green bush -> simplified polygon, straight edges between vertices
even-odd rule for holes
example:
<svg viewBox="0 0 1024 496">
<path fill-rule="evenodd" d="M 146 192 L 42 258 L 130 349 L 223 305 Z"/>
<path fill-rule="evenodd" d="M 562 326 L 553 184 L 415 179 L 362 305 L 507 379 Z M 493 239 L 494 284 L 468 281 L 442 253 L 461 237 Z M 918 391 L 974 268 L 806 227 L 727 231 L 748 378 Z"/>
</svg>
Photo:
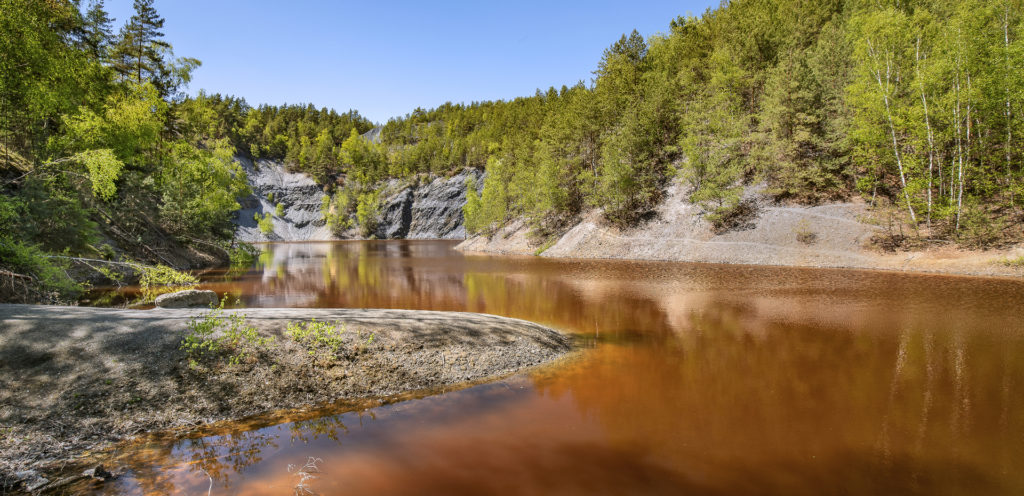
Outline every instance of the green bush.
<svg viewBox="0 0 1024 496">
<path fill-rule="evenodd" d="M 240 242 L 229 249 L 230 264 L 232 268 L 246 268 L 251 267 L 262 251 L 252 244 Z"/>
<path fill-rule="evenodd" d="M 0 277 L 12 279 L 11 294 L 0 293 L 0 299 L 7 301 L 35 302 L 44 301 L 69 302 L 75 301 L 84 290 L 83 286 L 70 278 L 65 271 L 62 262 L 49 257 L 37 247 L 6 239 L 0 238 L 0 267 L 15 274 L 30 277 L 30 282 L 14 276 L 6 275 Z M 23 291 L 15 291 L 15 279 L 23 283 Z"/>
<path fill-rule="evenodd" d="M 275 215 L 280 218 L 284 216 L 284 212 L 285 208 L 283 204 L 281 203 L 277 203 L 275 209 Z"/>
<path fill-rule="evenodd" d="M 134 266 L 140 273 L 139 283 L 141 290 L 141 302 L 149 303 L 154 301 L 156 297 L 162 294 L 190 289 L 194 288 L 199 282 L 198 278 L 189 273 L 179 271 L 163 265 L 151 266 L 140 266 Z"/>
<path fill-rule="evenodd" d="M 285 334 L 297 343 L 304 345 L 310 356 L 320 355 L 324 359 L 332 360 L 336 357 L 344 342 L 343 335 L 345 331 L 345 327 L 338 329 L 336 325 L 314 319 L 306 323 L 289 323 Z"/>
<path fill-rule="evenodd" d="M 228 365 L 236 365 L 273 345 L 274 337 L 261 337 L 255 327 L 247 325 L 245 316 L 237 312 L 225 316 L 223 307 L 224 299 L 221 305 L 200 317 L 190 321 L 187 325 L 188 331 L 178 347 L 187 354 L 191 368 L 199 367 L 200 360 L 209 359 L 216 360 L 226 357 Z"/>
<path fill-rule="evenodd" d="M 263 217 L 258 219 L 258 226 L 261 232 L 266 235 L 272 233 L 274 229 L 274 225 L 271 213 L 265 213 Z"/>
<path fill-rule="evenodd" d="M 374 232 L 379 224 L 380 206 L 379 192 L 375 191 L 371 191 L 363 193 L 358 196 L 358 202 L 356 210 L 356 217 L 357 223 L 360 229 L 360 234 L 364 237 L 370 237 Z"/>
<path fill-rule="evenodd" d="M 1024 255 L 1013 259 L 1007 258 L 1000 261 L 1000 264 L 1008 267 L 1019 268 L 1024 268 Z"/>
<path fill-rule="evenodd" d="M 354 201 L 357 197 L 354 189 L 342 187 L 338 189 L 333 196 L 325 196 L 322 201 L 321 211 L 329 227 L 334 234 L 339 236 L 352 226 L 352 212 L 355 207 Z"/>
</svg>

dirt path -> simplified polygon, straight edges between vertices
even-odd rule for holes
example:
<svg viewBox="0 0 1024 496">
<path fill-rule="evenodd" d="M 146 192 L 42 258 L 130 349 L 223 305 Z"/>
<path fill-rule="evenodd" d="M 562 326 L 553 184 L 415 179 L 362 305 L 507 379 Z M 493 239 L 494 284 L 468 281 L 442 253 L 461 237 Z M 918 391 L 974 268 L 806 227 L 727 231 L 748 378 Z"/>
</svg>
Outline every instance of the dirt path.
<svg viewBox="0 0 1024 496">
<path fill-rule="evenodd" d="M 476 314 L 448 312 L 342 309 L 247 309 L 223 314 L 242 313 L 262 337 L 275 337 L 273 343 L 251 353 L 236 365 L 229 365 L 223 356 L 208 356 L 192 366 L 179 346 L 190 320 L 207 312 L 196 310 L 125 310 L 0 304 L 0 488 L 59 469 L 62 464 L 84 453 L 136 434 L 157 430 L 184 428 L 280 409 L 327 402 L 342 398 L 376 397 L 437 387 L 509 374 L 556 358 L 572 349 L 568 336 L 526 321 Z M 315 319 L 344 328 L 336 351 L 309 353 L 310 348 L 284 334 L 288 323 Z"/>
</svg>

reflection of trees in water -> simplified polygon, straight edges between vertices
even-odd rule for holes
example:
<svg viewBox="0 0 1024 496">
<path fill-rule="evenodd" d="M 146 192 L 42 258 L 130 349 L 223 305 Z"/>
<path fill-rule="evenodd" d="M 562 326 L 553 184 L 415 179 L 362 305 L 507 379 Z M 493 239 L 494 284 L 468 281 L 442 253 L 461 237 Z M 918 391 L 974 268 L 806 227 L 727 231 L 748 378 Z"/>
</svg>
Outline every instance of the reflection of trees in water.
<svg viewBox="0 0 1024 496">
<path fill-rule="evenodd" d="M 268 450 L 276 451 L 282 442 L 292 445 L 322 444 L 326 441 L 341 446 L 343 437 L 351 432 L 343 421 L 344 413 L 313 418 L 301 419 L 279 425 L 248 431 L 235 432 L 195 438 L 183 439 L 175 443 L 156 444 L 143 450 L 132 450 L 128 460 L 131 470 L 125 480 L 138 485 L 143 494 L 173 494 L 206 490 L 208 482 L 212 480 L 215 487 L 230 490 L 233 485 L 242 484 L 237 475 L 250 471 L 264 461 Z M 376 420 L 371 411 L 358 413 L 358 421 L 361 428 L 365 420 Z"/>
<path fill-rule="evenodd" d="M 736 489 L 733 481 L 745 478 L 757 492 L 800 492 L 800 481 L 860 487 L 872 492 L 984 492 L 1000 474 L 1024 465 L 1024 445 L 1018 441 L 1024 419 L 1014 377 L 1024 377 L 1020 317 L 1014 312 L 1023 297 L 1012 286 L 957 279 L 924 279 L 875 273 L 594 262 L 558 262 L 451 255 L 425 244 L 332 244 L 322 257 L 284 258 L 265 273 L 274 275 L 265 285 L 257 280 L 248 292 L 271 300 L 287 292 L 313 296 L 316 306 L 385 307 L 473 311 L 527 319 L 585 335 L 593 347 L 582 360 L 537 379 L 536 388 L 555 397 L 570 396 L 580 412 L 599 421 L 612 444 L 625 452 L 641 452 L 688 475 L 705 478 L 711 487 Z M 337 442 L 347 431 L 339 415 L 287 424 L 294 443 Z M 1023 477 L 1010 475 L 1011 490 L 1024 491 Z"/>
<path fill-rule="evenodd" d="M 327 439 L 341 445 L 341 438 L 338 434 L 345 435 L 349 434 L 349 428 L 342 422 L 343 414 L 338 414 L 311 419 L 295 421 L 286 425 L 290 433 L 290 443 L 293 445 L 300 443 L 305 444 L 322 439 Z M 360 424 L 362 421 L 362 415 L 360 415 Z"/>
<path fill-rule="evenodd" d="M 263 453 L 266 448 L 277 448 L 277 436 L 263 430 L 233 433 L 225 435 L 184 440 L 176 446 L 175 451 L 182 453 L 179 460 L 193 471 L 198 471 L 209 476 L 219 485 L 225 488 L 230 487 L 231 475 L 242 473 L 245 469 L 263 461 Z"/>
<path fill-rule="evenodd" d="M 856 327 L 838 328 L 760 320 L 761 332 L 749 332 L 748 323 L 757 319 L 756 307 L 710 301 L 692 312 L 688 332 L 668 334 L 651 343 L 618 342 L 597 347 L 591 357 L 567 369 L 560 378 L 538 381 L 537 388 L 555 395 L 570 394 L 582 414 L 599 419 L 614 446 L 644 445 L 652 457 L 727 488 L 736 488 L 732 481 L 741 473 L 769 492 L 799 492 L 801 481 L 826 481 L 826 488 L 861 487 L 874 491 L 942 492 L 999 490 L 1022 491 L 1024 482 L 1018 474 L 1007 481 L 1002 467 L 1024 463 L 1024 445 L 1012 433 L 1024 431 L 1024 409 L 1006 377 L 1024 377 L 1024 343 L 1018 338 L 971 328 L 969 315 L 958 317 L 909 313 L 899 316 L 907 326 L 900 334 Z"/>
</svg>

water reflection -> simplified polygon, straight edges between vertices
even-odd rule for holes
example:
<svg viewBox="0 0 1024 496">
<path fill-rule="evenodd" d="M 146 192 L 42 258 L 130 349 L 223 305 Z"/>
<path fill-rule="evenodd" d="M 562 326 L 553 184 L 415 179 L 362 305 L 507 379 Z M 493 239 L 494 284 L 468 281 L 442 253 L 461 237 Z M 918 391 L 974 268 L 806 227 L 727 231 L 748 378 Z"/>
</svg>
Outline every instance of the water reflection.
<svg viewBox="0 0 1024 496">
<path fill-rule="evenodd" d="M 229 425 L 213 434 L 181 440 L 156 440 L 127 452 L 132 474 L 105 492 L 193 492 L 275 494 L 294 491 L 296 480 L 288 466 L 323 460 L 308 488 L 326 494 L 533 493 L 860 494 L 1016 494 L 1024 491 L 1024 409 L 1018 393 L 1024 374 L 1024 283 L 1012 281 L 845 271 L 469 256 L 452 251 L 450 242 L 378 242 L 268 245 L 256 268 L 231 281 L 211 273 L 208 288 L 237 293 L 245 306 L 374 307 L 471 311 L 525 318 L 577 333 L 588 350 L 575 362 L 497 383 L 385 405 L 336 407 L 283 419 L 272 417 Z"/>
</svg>

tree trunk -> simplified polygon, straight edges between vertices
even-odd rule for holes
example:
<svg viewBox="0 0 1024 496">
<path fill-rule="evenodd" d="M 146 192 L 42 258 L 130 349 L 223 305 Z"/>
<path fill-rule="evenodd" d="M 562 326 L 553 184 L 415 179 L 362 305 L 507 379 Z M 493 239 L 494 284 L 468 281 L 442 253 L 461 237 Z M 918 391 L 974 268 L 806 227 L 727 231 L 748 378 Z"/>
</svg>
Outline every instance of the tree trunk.
<svg viewBox="0 0 1024 496">
<path fill-rule="evenodd" d="M 877 56 L 869 40 L 869 51 L 875 60 L 876 67 L 874 73 L 875 77 L 883 96 L 893 149 L 897 164 L 904 196 L 911 219 L 915 226 L 917 222 L 916 215 L 912 206 L 907 189 L 905 172 L 903 166 L 893 119 L 889 97 L 889 93 L 892 69 L 892 62 L 887 53 L 885 81 L 883 85 L 880 65 L 877 60 Z"/>
<path fill-rule="evenodd" d="M 934 153 L 934 139 L 930 123 L 928 107 L 924 84 L 921 74 L 920 65 L 920 46 L 921 40 L 918 36 L 916 50 L 916 72 L 920 87 L 929 148 L 928 153 L 929 157 L 928 178 L 927 203 L 927 225 L 930 232 L 933 201 L 932 197 L 933 179 Z"/>
</svg>

